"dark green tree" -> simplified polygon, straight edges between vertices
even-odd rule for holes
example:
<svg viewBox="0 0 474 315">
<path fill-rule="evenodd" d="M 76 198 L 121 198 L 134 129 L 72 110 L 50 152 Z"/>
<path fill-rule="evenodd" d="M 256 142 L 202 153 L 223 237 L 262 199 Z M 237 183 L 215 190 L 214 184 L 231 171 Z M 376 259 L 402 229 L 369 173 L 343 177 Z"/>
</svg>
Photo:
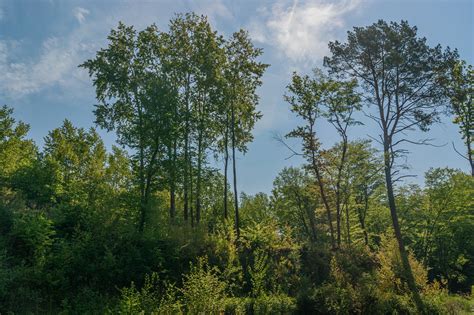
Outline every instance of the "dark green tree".
<svg viewBox="0 0 474 315">
<path fill-rule="evenodd" d="M 111 31 L 109 38 L 109 46 L 97 52 L 96 57 L 85 62 L 80 66 L 88 69 L 93 81 L 99 103 L 94 111 L 97 125 L 109 131 L 115 130 L 120 144 L 129 148 L 133 151 L 133 159 L 137 174 L 137 183 L 140 193 L 140 217 L 138 225 L 139 232 L 144 230 L 152 189 L 156 189 L 156 181 L 160 170 L 159 163 L 164 157 L 164 145 L 169 135 L 173 134 L 169 129 L 170 125 L 167 121 L 169 113 L 173 114 L 175 109 L 177 93 L 164 74 L 160 56 L 162 52 L 160 38 L 160 31 L 153 25 L 138 33 L 133 28 L 120 23 L 117 29 Z"/>
</svg>

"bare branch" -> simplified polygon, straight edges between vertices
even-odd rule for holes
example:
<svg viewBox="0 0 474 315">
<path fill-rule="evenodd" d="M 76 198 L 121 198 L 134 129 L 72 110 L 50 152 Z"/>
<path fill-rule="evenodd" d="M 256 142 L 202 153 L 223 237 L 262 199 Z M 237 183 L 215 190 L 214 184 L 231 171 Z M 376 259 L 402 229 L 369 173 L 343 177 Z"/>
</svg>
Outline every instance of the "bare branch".
<svg viewBox="0 0 474 315">
<path fill-rule="evenodd" d="M 286 143 L 281 135 L 276 135 L 276 133 L 273 137 L 273 139 L 285 146 L 292 154 L 286 158 L 284 159 L 287 160 L 293 157 L 294 156 L 303 156 L 303 154 L 298 152 L 292 148 Z"/>
<path fill-rule="evenodd" d="M 394 179 L 393 178 L 393 183 L 401 181 L 404 178 L 414 178 L 418 176 L 416 175 L 403 175 L 398 177 Z"/>
<path fill-rule="evenodd" d="M 392 144 L 392 147 L 394 147 L 399 144 L 405 142 L 416 145 L 423 145 L 435 147 L 442 147 L 446 145 L 447 144 L 437 145 L 429 142 L 436 140 L 435 139 L 429 138 L 417 141 L 413 141 L 405 138 L 400 140 L 399 140 Z"/>
<path fill-rule="evenodd" d="M 455 146 L 454 142 L 452 142 L 452 145 L 455 152 L 460 156 L 468 161 L 470 160 L 464 155 L 457 150 Z"/>
</svg>

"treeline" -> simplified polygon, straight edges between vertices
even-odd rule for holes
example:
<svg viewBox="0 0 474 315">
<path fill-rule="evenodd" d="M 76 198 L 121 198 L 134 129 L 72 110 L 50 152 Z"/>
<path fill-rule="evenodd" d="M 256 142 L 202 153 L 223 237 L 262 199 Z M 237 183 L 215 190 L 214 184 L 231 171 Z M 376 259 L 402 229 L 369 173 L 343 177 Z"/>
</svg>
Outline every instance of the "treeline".
<svg viewBox="0 0 474 315">
<path fill-rule="evenodd" d="M 47 135 L 41 150 L 27 136 L 29 125 L 13 120 L 12 109 L 4 106 L 0 110 L 0 312 L 51 314 L 115 313 L 132 314 L 190 313 L 263 314 L 386 314 L 390 313 L 463 314 L 473 307 L 468 295 L 474 282 L 474 177 L 454 169 L 432 169 L 425 174 L 425 187 L 400 183 L 407 173 L 405 144 L 427 144 L 428 140 L 414 141 L 408 133 L 416 128 L 425 131 L 445 113 L 454 114 L 465 144 L 467 155 L 456 149 L 472 166 L 473 108 L 473 68 L 460 61 L 456 51 L 429 46 L 407 22 L 389 23 L 382 21 L 348 32 L 347 43 L 329 42 L 330 54 L 324 61 L 325 70 L 316 69 L 309 75 L 294 73 L 286 90 L 281 92 L 300 124 L 279 141 L 306 161 L 301 167 L 283 169 L 274 181 L 272 193 L 249 196 L 237 191 L 236 151 L 245 153 L 255 124 L 259 118 L 257 89 L 267 65 L 258 60 L 263 50 L 254 47 L 246 31 L 240 30 L 226 39 L 213 30 L 205 17 L 189 14 L 173 17 L 166 32 L 153 25 L 140 32 L 121 23 L 109 35 L 107 47 L 79 66 L 88 69 L 98 97 L 94 112 L 97 126 L 116 133 L 118 145 L 108 152 L 96 130 L 77 128 L 68 120 Z M 369 139 L 351 140 L 352 129 L 366 127 L 356 119 L 362 112 L 379 127 L 379 136 Z M 322 119 L 328 121 L 340 138 L 333 146 L 322 143 L 318 136 Z M 301 148 L 290 147 L 285 138 L 300 139 Z M 223 173 L 210 166 L 222 162 Z"/>
</svg>

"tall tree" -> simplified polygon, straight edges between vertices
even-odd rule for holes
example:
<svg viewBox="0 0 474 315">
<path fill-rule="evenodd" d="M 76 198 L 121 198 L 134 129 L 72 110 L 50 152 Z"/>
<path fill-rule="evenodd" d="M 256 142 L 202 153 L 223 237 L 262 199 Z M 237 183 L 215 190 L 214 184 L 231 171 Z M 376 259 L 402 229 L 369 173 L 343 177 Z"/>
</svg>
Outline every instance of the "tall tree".
<svg viewBox="0 0 474 315">
<path fill-rule="evenodd" d="M 463 61 L 454 64 L 449 77 L 446 83 L 448 95 L 450 98 L 450 109 L 454 116 L 454 123 L 459 124 L 459 130 L 466 146 L 467 152 L 466 156 L 458 152 L 459 154 L 469 162 L 471 170 L 471 175 L 474 176 L 474 162 L 473 158 L 474 152 L 473 144 L 474 140 L 474 70 L 472 66 L 467 64 Z"/>
<path fill-rule="evenodd" d="M 341 231 L 340 226 L 342 195 L 341 185 L 343 168 L 346 162 L 347 144 L 348 140 L 347 131 L 349 126 L 355 124 L 351 114 L 358 108 L 359 98 L 355 91 L 356 81 L 336 81 L 326 76 L 318 69 L 313 69 L 313 77 L 293 74 L 292 81 L 288 88 L 289 94 L 285 95 L 285 99 L 291 106 L 291 111 L 304 120 L 305 125 L 298 127 L 289 133 L 286 137 L 296 137 L 302 140 L 303 149 L 302 154 L 309 164 L 311 170 L 315 176 L 321 198 L 326 212 L 332 247 L 334 250 L 340 242 Z M 335 182 L 337 235 L 336 239 L 333 223 L 333 216 L 327 182 L 324 178 L 325 166 L 322 147 L 316 134 L 317 120 L 325 116 L 330 123 L 334 125 L 342 140 L 340 160 L 337 164 L 337 171 Z"/>
<path fill-rule="evenodd" d="M 427 131 L 432 123 L 437 119 L 444 96 L 441 84 L 451 64 L 457 57 L 457 51 L 451 52 L 448 48 L 444 53 L 439 45 L 433 48 L 428 46 L 425 38 L 417 37 L 417 27 L 411 27 L 406 21 L 387 23 L 381 20 L 367 27 L 355 27 L 352 31 L 348 31 L 347 43 L 333 42 L 329 43 L 331 57 L 325 57 L 324 62 L 331 72 L 343 77 L 356 78 L 362 82 L 363 97 L 367 105 L 375 105 L 376 113 L 368 114 L 378 125 L 381 131 L 378 141 L 383 145 L 385 179 L 389 206 L 394 230 L 401 256 L 404 270 L 404 279 L 412 292 L 414 300 L 421 313 L 424 309 L 409 262 L 402 235 L 395 201 L 393 184 L 402 177 L 397 177 L 400 170 L 396 168 L 396 158 L 407 151 L 398 147 L 404 143 L 427 143 L 414 141 L 405 136 L 407 132 L 417 127 L 423 131 Z"/>
<path fill-rule="evenodd" d="M 340 145 L 336 148 L 340 149 L 340 155 L 337 163 L 337 169 L 335 183 L 336 224 L 337 236 L 337 245 L 341 246 L 341 221 L 343 204 L 346 204 L 346 221 L 348 227 L 348 210 L 347 201 L 349 194 L 348 189 L 348 185 L 343 183 L 344 177 L 344 172 L 347 162 L 348 138 L 348 128 L 359 123 L 353 117 L 354 112 L 360 109 L 360 99 L 355 90 L 358 82 L 354 80 L 346 82 L 334 80 L 321 76 L 320 81 L 326 81 L 327 87 L 324 93 L 324 104 L 325 110 L 323 114 L 334 127 L 341 138 Z M 346 196 L 344 202 L 343 197 Z"/>
<path fill-rule="evenodd" d="M 94 111 L 97 125 L 109 131 L 115 130 L 120 144 L 134 150 L 133 156 L 138 174 L 137 180 L 140 192 L 140 218 L 138 226 L 139 231 L 143 231 L 145 225 L 150 196 L 157 177 L 158 167 L 158 160 L 161 156 L 165 137 L 168 133 L 165 113 L 173 109 L 175 101 L 174 90 L 167 83 L 163 74 L 159 56 L 160 48 L 159 33 L 157 28 L 153 25 L 138 33 L 133 28 L 120 23 L 118 28 L 110 32 L 108 47 L 97 52 L 96 57 L 85 62 L 80 66 L 88 69 L 93 81 L 99 103 Z"/>
<path fill-rule="evenodd" d="M 212 30 L 206 17 L 197 15 L 193 13 L 184 14 L 180 14 L 171 20 L 167 44 L 167 58 L 175 85 L 180 93 L 179 100 L 179 108 L 182 113 L 183 133 L 183 196 L 184 200 L 183 207 L 183 213 L 185 221 L 191 218 L 191 225 L 194 225 L 195 217 L 198 222 L 200 218 L 201 197 L 200 195 L 202 166 L 206 147 L 210 141 L 206 136 L 209 128 L 210 97 L 209 92 L 213 90 L 213 80 L 217 74 L 215 68 L 220 59 L 216 57 L 216 53 L 219 49 L 218 37 Z M 193 194 L 194 172 L 194 164 L 197 164 L 196 197 L 196 218 L 194 214 Z M 197 155 L 197 162 L 193 159 Z"/>
<path fill-rule="evenodd" d="M 222 70 L 225 60 L 223 42 L 223 38 L 213 31 L 206 18 L 202 18 L 199 28 L 195 31 L 196 59 L 197 70 L 196 81 L 196 90 L 192 100 L 195 104 L 196 130 L 196 147 L 197 151 L 196 172 L 196 222 L 199 223 L 201 216 L 201 198 L 203 173 L 204 165 L 207 159 L 207 151 L 216 140 L 217 133 L 219 128 L 216 123 L 216 116 L 218 115 L 221 98 L 220 83 L 222 80 Z"/>
<path fill-rule="evenodd" d="M 229 116 L 228 122 L 231 125 L 225 130 L 226 136 L 230 133 L 230 143 L 232 150 L 232 164 L 234 195 L 235 227 L 237 239 L 240 233 L 239 224 L 239 215 L 237 182 L 236 149 L 242 152 L 246 152 L 246 144 L 254 138 L 251 133 L 256 121 L 262 116 L 256 109 L 259 98 L 256 92 L 257 88 L 262 84 L 261 78 L 268 65 L 260 62 L 256 59 L 263 53 L 262 49 L 255 48 L 247 32 L 241 30 L 234 33 L 228 41 L 225 49 L 227 60 L 224 72 L 224 76 L 226 84 L 226 99 L 228 103 Z M 227 145 L 229 141 L 225 140 L 227 153 Z"/>
</svg>

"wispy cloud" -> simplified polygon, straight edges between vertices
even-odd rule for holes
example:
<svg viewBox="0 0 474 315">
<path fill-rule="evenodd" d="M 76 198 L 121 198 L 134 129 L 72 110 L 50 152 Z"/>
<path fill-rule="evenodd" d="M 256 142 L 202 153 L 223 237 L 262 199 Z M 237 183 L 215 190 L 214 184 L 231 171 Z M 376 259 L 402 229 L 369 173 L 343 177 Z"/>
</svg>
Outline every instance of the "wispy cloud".
<svg viewBox="0 0 474 315">
<path fill-rule="evenodd" d="M 76 7 L 75 9 L 74 7 L 73 13 L 78 22 L 82 24 L 85 20 L 86 16 L 90 14 L 90 11 L 84 8 L 80 7 Z"/>
<path fill-rule="evenodd" d="M 252 37 L 257 41 L 276 47 L 280 53 L 294 61 L 305 61 L 309 59 L 321 59 L 327 51 L 327 44 L 329 40 L 333 39 L 334 34 L 345 27 L 344 21 L 347 14 L 354 12 L 360 7 L 361 0 L 339 0 L 330 2 L 324 1 L 301 1 L 295 0 L 291 1 L 283 0 L 277 0 L 270 8 L 265 7 L 260 10 L 260 15 L 250 23 L 249 27 Z"/>
<path fill-rule="evenodd" d="M 46 38 L 38 48 L 37 52 L 24 59 L 17 59 L 16 52 L 22 52 L 23 46 L 18 42 L 14 48 L 12 41 L 8 42 L 0 40 L 0 94 L 12 98 L 20 98 L 30 94 L 39 92 L 50 87 L 58 87 L 66 89 L 64 93 L 77 94 L 86 87 L 90 87 L 90 81 L 85 71 L 76 67 L 92 56 L 96 50 L 105 45 L 107 33 L 121 20 L 140 29 L 156 22 L 164 27 L 175 12 L 183 12 L 194 11 L 208 16 L 215 28 L 218 19 L 232 19 L 233 15 L 222 0 L 206 0 L 195 2 L 184 0 L 175 0 L 175 5 L 164 8 L 157 2 L 149 2 L 137 7 L 132 0 L 128 0 L 110 9 L 106 12 L 99 12 L 92 17 L 89 10 L 82 7 L 73 8 L 73 16 L 79 23 L 67 34 L 63 36 Z M 94 7 L 94 10 L 104 10 L 99 7 Z"/>
<path fill-rule="evenodd" d="M 13 62 L 11 57 L 15 55 L 15 50 L 21 49 L 21 43 L 8 41 L 0 41 L 0 72 L 3 74 L 0 77 L 1 94 L 7 95 L 11 98 L 20 98 L 27 95 L 55 85 L 64 87 L 74 85 L 77 87 L 77 82 L 83 80 L 80 69 L 76 67 L 83 59 L 84 52 L 91 50 L 87 46 L 80 42 L 76 42 L 74 38 L 61 38 L 51 37 L 42 42 L 41 51 L 37 59 L 19 62 Z"/>
</svg>

